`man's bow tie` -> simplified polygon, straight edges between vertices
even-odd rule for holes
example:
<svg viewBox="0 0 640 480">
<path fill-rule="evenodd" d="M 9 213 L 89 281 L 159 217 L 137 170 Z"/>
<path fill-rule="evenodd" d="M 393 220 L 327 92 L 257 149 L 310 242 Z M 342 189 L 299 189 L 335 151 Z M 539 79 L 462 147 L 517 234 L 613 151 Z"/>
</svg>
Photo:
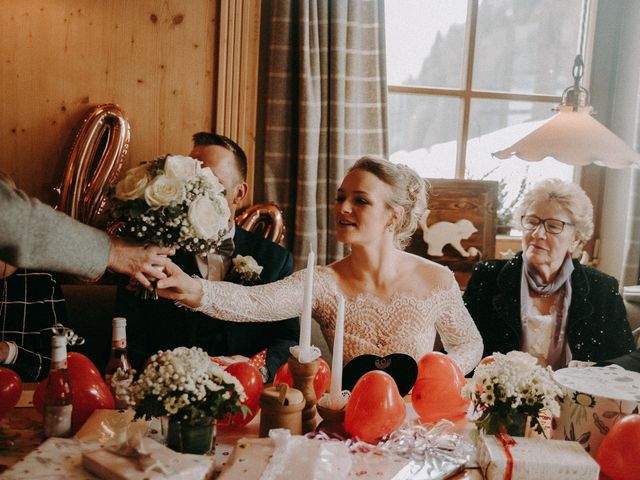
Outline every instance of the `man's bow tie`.
<svg viewBox="0 0 640 480">
<path fill-rule="evenodd" d="M 223 239 L 220 245 L 215 249 L 215 253 L 216 253 L 222 256 L 227 256 L 225 257 L 231 256 L 233 252 L 235 247 L 234 245 L 233 238 L 229 236 Z"/>
</svg>

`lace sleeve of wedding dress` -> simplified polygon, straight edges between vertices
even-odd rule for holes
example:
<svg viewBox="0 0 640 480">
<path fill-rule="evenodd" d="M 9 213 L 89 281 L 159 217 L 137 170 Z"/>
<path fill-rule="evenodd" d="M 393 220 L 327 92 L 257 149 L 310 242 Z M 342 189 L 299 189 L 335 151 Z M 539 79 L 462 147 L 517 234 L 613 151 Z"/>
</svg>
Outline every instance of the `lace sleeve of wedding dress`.
<svg viewBox="0 0 640 480">
<path fill-rule="evenodd" d="M 302 309 L 304 286 L 304 276 L 306 268 L 276 282 L 254 286 L 244 286 L 228 282 L 219 281 L 215 282 L 199 279 L 202 285 L 204 293 L 200 307 L 193 309 L 215 318 L 237 322 L 253 322 L 276 321 L 298 316 L 301 314 Z M 314 273 L 314 287 L 319 283 L 315 281 L 318 275 L 317 269 Z M 317 292 L 316 287 L 313 294 Z"/>
<path fill-rule="evenodd" d="M 465 375 L 476 367 L 482 357 L 483 349 L 483 343 L 482 338 L 463 302 L 459 287 L 452 274 L 451 276 L 452 284 L 443 294 L 438 306 L 439 310 L 436 322 L 436 328 L 441 338 L 444 347 L 447 353 L 457 364 Z"/>
</svg>

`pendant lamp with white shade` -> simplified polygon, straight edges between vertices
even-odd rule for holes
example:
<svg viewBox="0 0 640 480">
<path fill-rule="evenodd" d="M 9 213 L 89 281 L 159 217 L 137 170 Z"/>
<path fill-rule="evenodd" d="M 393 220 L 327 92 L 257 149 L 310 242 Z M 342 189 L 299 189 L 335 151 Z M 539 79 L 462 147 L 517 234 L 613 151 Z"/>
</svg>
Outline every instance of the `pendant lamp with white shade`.
<svg viewBox="0 0 640 480">
<path fill-rule="evenodd" d="M 613 168 L 640 167 L 640 155 L 593 117 L 594 113 L 590 103 L 589 91 L 580 85 L 584 70 L 582 51 L 584 43 L 587 8 L 588 0 L 583 0 L 582 9 L 582 21 L 578 53 L 575 58 L 573 69 L 574 85 L 564 91 L 561 104 L 553 110 L 559 112 L 532 132 L 512 145 L 491 155 L 501 159 L 507 159 L 514 156 L 527 161 L 539 161 L 547 157 L 552 157 L 561 162 L 572 165 L 583 166 L 592 163 Z"/>
</svg>

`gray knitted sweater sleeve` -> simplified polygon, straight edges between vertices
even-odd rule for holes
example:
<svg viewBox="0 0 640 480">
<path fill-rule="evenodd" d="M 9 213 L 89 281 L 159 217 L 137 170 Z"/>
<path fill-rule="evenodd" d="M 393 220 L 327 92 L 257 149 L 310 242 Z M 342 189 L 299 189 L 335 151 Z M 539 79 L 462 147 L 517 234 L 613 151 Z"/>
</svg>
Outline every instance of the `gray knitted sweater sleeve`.
<svg viewBox="0 0 640 480">
<path fill-rule="evenodd" d="M 0 259 L 17 267 L 46 270 L 73 274 L 92 279 L 96 278 L 106 270 L 110 248 L 110 241 L 106 233 L 81 223 L 62 213 L 55 210 L 0 181 Z"/>
</svg>

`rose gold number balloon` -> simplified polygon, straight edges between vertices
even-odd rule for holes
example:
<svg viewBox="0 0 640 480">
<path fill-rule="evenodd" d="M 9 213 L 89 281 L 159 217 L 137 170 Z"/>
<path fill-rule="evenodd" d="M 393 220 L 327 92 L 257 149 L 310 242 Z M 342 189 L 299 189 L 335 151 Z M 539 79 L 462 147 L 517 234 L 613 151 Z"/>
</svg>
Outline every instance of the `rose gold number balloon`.
<svg viewBox="0 0 640 480">
<path fill-rule="evenodd" d="M 236 217 L 236 223 L 244 229 L 250 231 L 261 231 L 265 238 L 269 239 L 275 243 L 279 243 L 283 238 L 285 233 L 283 215 L 279 208 L 274 204 L 257 204 L 250 206 Z"/>
<path fill-rule="evenodd" d="M 98 217 L 105 205 L 109 186 L 115 181 L 127 153 L 130 136 L 130 126 L 121 109 L 112 103 L 96 106 L 84 119 L 71 149 L 62 183 L 58 189 L 60 196 L 58 208 L 73 217 L 87 224 L 95 225 Z"/>
</svg>

